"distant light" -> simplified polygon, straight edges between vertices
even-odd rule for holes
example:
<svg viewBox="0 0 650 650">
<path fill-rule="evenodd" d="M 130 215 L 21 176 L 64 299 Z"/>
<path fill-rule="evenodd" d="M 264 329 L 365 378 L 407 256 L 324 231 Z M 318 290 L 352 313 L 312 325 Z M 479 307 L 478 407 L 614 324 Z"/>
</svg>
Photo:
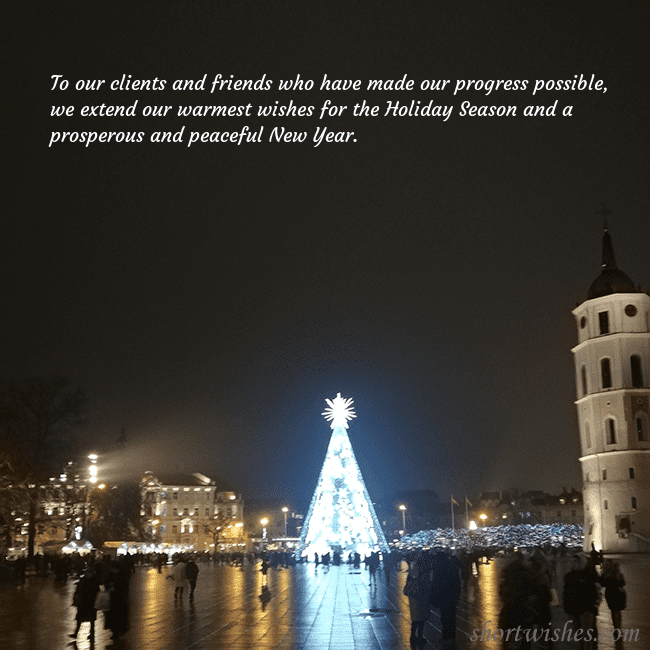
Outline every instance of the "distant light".
<svg viewBox="0 0 650 650">
<path fill-rule="evenodd" d="M 469 529 L 471 530 L 475 530 L 477 529 L 477 525 L 475 521 L 471 520 L 469 523 Z"/>
<path fill-rule="evenodd" d="M 96 461 L 98 457 L 97 454 L 89 454 L 88 457 L 91 460 Z"/>
<path fill-rule="evenodd" d="M 407 509 L 405 505 L 401 504 L 399 507 L 400 510 L 405 511 Z"/>
<path fill-rule="evenodd" d="M 268 519 L 266 518 L 264 518 L 260 520 L 260 523 L 263 525 L 261 526 L 266 526 L 268 523 Z"/>
<path fill-rule="evenodd" d="M 282 512 L 286 513 L 287 511 L 288 513 L 288 507 L 283 507 L 282 510 Z"/>
<path fill-rule="evenodd" d="M 480 514 L 479 518 L 484 521 L 487 519 L 487 515 L 483 513 L 481 514 Z"/>
<path fill-rule="evenodd" d="M 96 486 L 100 489 L 104 489 L 106 487 L 104 483 L 103 483 L 98 486 Z"/>
</svg>

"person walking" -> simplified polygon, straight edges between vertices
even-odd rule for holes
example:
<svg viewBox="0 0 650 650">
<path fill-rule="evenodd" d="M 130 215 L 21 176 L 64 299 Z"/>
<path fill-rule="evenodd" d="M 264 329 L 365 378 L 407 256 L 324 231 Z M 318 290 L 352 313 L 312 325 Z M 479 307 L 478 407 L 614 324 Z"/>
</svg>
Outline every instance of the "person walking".
<svg viewBox="0 0 650 650">
<path fill-rule="evenodd" d="M 131 565 L 124 557 L 111 562 L 105 584 L 105 586 L 110 595 L 110 608 L 106 611 L 104 616 L 105 620 L 104 624 L 105 628 L 110 630 L 112 635 L 112 640 L 117 640 L 127 632 L 129 625 L 129 599 L 131 572 Z"/>
<path fill-rule="evenodd" d="M 73 598 L 73 605 L 77 608 L 76 621 L 76 628 L 74 633 L 69 635 L 72 639 L 77 639 L 82 622 L 90 622 L 90 630 L 88 638 L 93 644 L 95 633 L 95 624 L 97 612 L 95 608 L 95 601 L 100 585 L 93 568 L 91 566 L 80 579 L 75 590 Z"/>
<path fill-rule="evenodd" d="M 424 628 L 430 612 L 429 603 L 429 596 L 431 585 L 431 570 L 429 556 L 425 553 L 421 553 L 409 571 L 403 593 L 408 597 L 411 626 L 410 643 L 414 645 L 427 643 L 424 634 Z"/>
<path fill-rule="evenodd" d="M 595 641 L 597 637 L 596 616 L 600 599 L 600 595 L 596 581 L 597 575 L 593 567 L 587 566 L 580 555 L 576 555 L 573 560 L 573 568 L 564 576 L 563 608 L 566 614 L 572 619 L 574 630 L 582 629 L 581 647 L 595 647 Z"/>
<path fill-rule="evenodd" d="M 605 599 L 611 612 L 612 623 L 615 629 L 620 630 L 622 621 L 622 610 L 626 608 L 626 593 L 624 587 L 626 583 L 618 563 L 611 559 L 607 559 L 604 563 L 603 575 L 600 580 L 600 584 L 605 588 Z"/>
<path fill-rule="evenodd" d="M 186 564 L 185 572 L 187 579 L 189 583 L 190 590 L 189 595 L 189 600 L 193 601 L 199 569 L 194 560 L 190 558 Z"/>
<path fill-rule="evenodd" d="M 186 565 L 183 556 L 177 556 L 172 570 L 173 578 L 175 582 L 175 587 L 174 598 L 175 600 L 179 598 L 182 600 L 184 590 L 188 583 L 186 571 Z"/>
<path fill-rule="evenodd" d="M 455 650 L 456 628 L 456 618 L 457 606 L 460 596 L 462 587 L 461 574 L 461 562 L 455 555 L 439 552 L 435 556 L 431 572 L 431 586 L 429 594 L 429 604 L 440 611 L 442 639 L 441 646 L 444 650 Z"/>
</svg>

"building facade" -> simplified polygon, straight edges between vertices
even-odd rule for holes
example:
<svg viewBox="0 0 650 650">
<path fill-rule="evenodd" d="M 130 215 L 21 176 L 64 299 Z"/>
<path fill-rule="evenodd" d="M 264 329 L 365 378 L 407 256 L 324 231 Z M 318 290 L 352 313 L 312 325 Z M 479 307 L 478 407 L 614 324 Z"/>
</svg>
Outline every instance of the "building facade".
<svg viewBox="0 0 650 650">
<path fill-rule="evenodd" d="M 606 552 L 650 552 L 650 424 L 649 415 L 650 381 L 650 296 L 640 290 L 627 275 L 617 268 L 610 234 L 606 226 L 603 237 L 602 272 L 589 288 L 587 299 L 573 310 L 577 325 L 578 343 L 573 349 L 577 396 L 576 402 L 580 440 L 585 518 L 585 550 L 589 550 L 592 544 Z"/>
<path fill-rule="evenodd" d="M 237 495 L 230 486 L 218 485 L 208 477 L 201 474 L 166 476 L 146 472 L 140 482 L 143 516 L 147 522 L 146 526 L 156 544 L 173 551 L 206 551 L 235 550 L 245 543 L 245 535 L 243 523 L 244 505 L 241 495 Z"/>
</svg>

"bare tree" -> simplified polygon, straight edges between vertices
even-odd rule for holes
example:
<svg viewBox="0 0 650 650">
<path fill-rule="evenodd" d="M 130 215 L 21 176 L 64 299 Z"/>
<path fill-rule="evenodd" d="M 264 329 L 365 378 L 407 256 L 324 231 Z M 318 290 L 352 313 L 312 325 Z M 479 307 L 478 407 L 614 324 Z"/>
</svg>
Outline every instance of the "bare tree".
<svg viewBox="0 0 650 650">
<path fill-rule="evenodd" d="M 42 484 L 47 483 L 49 478 L 61 465 L 72 444 L 71 433 L 73 426 L 79 424 L 82 412 L 86 403 L 86 395 L 80 390 L 71 388 L 67 379 L 60 377 L 26 379 L 7 382 L 0 387 L 0 456 L 9 460 L 14 473 L 13 491 L 23 491 L 28 501 L 28 558 L 33 558 Z"/>
<path fill-rule="evenodd" d="M 209 524 L 204 524 L 204 531 L 207 535 L 211 535 L 213 540 L 213 555 L 216 556 L 218 549 L 218 545 L 226 536 L 226 527 L 231 518 L 226 516 L 223 511 L 219 510 L 212 518 Z"/>
</svg>

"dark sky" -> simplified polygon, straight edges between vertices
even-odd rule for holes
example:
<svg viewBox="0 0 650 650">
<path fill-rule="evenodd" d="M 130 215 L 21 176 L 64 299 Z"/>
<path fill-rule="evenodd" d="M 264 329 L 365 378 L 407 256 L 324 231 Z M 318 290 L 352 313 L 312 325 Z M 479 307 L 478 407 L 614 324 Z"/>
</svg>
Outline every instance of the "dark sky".
<svg viewBox="0 0 650 650">
<path fill-rule="evenodd" d="M 5 83 L 6 197 L 1 249 L 3 374 L 9 376 L 64 374 L 87 391 L 91 400 L 81 438 L 98 447 L 127 430 L 129 459 L 106 458 L 105 474 L 116 477 L 145 469 L 198 471 L 230 481 L 250 497 L 274 497 L 305 508 L 320 469 L 331 430 L 319 413 L 337 392 L 354 399 L 357 415 L 349 434 L 373 499 L 407 488 L 435 489 L 441 498 L 515 486 L 551 490 L 580 485 L 572 355 L 576 335 L 571 311 L 599 272 L 602 218 L 597 212 L 606 203 L 619 266 L 646 289 L 650 283 L 649 252 L 648 4 L 622 3 L 603 11 L 592 3 L 466 3 L 456 8 L 438 3 L 236 3 L 156 3 L 106 6 L 105 13 L 66 2 L 9 15 L 11 67 Z M 325 99 L 350 107 L 341 118 L 49 118 L 51 105 L 132 104 L 295 104 L 320 107 Z M 310 133 L 306 143 L 214 144 L 48 144 L 51 131 L 175 131 L 184 125 L 188 131 L 231 131 L 279 126 Z M 205 74 L 246 79 L 323 79 L 414 79 L 412 92 L 172 92 L 174 79 L 199 79 Z M 166 91 L 50 91 L 53 73 L 68 79 L 167 79 Z M 552 105 L 574 105 L 573 117 L 459 117 L 460 104 Z M 433 92 L 416 89 L 422 79 L 530 80 L 527 91 Z M 456 107 L 452 117 L 382 117 L 387 100 L 429 102 Z M 608 92 L 548 91 L 532 97 L 534 80 L 571 80 L 581 74 L 603 80 Z M 355 132 L 356 143 L 312 145 L 311 136 L 317 126 Z M 351 118 L 351 107 L 364 99 L 382 107 L 378 118 Z"/>
</svg>

